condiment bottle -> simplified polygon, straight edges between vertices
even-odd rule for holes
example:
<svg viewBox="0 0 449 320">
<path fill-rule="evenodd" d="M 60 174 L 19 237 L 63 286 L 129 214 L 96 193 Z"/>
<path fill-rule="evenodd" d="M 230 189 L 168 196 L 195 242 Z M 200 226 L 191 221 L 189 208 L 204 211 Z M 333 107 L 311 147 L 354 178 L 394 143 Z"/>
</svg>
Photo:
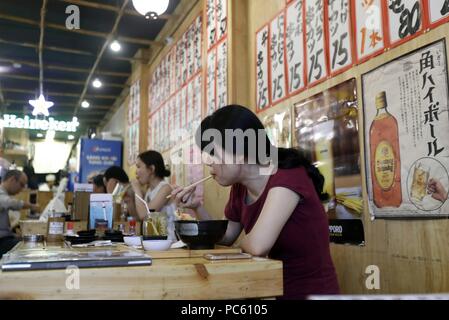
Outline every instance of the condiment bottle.
<svg viewBox="0 0 449 320">
<path fill-rule="evenodd" d="M 47 234 L 47 242 L 53 243 L 56 242 L 62 242 L 63 240 L 64 226 L 65 220 L 61 213 L 56 213 L 53 211 L 50 215 L 48 219 Z"/>
<path fill-rule="evenodd" d="M 128 219 L 129 223 L 129 234 L 132 235 L 136 235 L 136 221 L 133 217 L 129 217 Z"/>
</svg>

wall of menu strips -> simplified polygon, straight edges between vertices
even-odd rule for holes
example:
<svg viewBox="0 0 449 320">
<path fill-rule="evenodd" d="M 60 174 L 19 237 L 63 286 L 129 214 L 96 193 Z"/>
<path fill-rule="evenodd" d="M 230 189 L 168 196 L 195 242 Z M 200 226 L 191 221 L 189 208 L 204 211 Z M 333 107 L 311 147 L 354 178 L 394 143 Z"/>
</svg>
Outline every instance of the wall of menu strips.
<svg viewBox="0 0 449 320">
<path fill-rule="evenodd" d="M 128 111 L 128 117 L 127 130 L 129 142 L 128 154 L 127 158 L 129 165 L 134 164 L 136 160 L 139 153 L 139 130 L 140 108 L 140 81 L 137 81 L 131 85 L 130 91 L 130 95 Z"/>
<path fill-rule="evenodd" d="M 202 16 L 200 15 L 193 22 L 156 68 L 151 76 L 149 88 L 149 120 L 148 145 L 153 149 L 163 152 L 173 148 L 181 139 L 194 134 L 195 125 L 200 123 L 201 119 L 202 99 Z"/>
<path fill-rule="evenodd" d="M 426 29 L 435 27 L 449 21 L 449 0 L 391 0 L 387 1 L 375 0 L 286 0 L 286 7 L 282 10 L 270 21 L 256 31 L 256 76 L 256 104 L 258 112 L 275 105 L 300 92 L 371 58 L 383 52 L 388 48 L 393 48 L 422 34 Z"/>
<path fill-rule="evenodd" d="M 149 90 L 148 147 L 167 155 L 166 162 L 170 167 L 171 172 L 170 183 L 174 185 L 185 185 L 203 178 L 203 167 L 201 163 L 195 164 L 190 160 L 197 147 L 188 141 L 195 133 L 202 119 L 204 82 L 202 63 L 203 55 L 203 17 L 201 13 L 190 25 L 185 32 L 158 65 L 151 76 Z M 203 194 L 202 186 L 198 186 L 195 194 L 201 198 Z"/>
<path fill-rule="evenodd" d="M 228 7 L 227 0 L 206 0 L 206 33 L 207 53 L 206 76 L 205 82 L 206 88 L 206 115 L 209 115 L 218 109 L 228 104 L 228 44 L 227 40 L 228 24 Z"/>
</svg>

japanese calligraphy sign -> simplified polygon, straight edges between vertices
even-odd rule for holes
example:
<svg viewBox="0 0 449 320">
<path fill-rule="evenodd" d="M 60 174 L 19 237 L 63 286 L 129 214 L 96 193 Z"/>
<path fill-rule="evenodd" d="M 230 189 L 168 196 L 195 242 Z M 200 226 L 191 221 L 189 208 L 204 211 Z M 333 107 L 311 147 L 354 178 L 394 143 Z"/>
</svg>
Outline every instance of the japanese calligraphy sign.
<svg viewBox="0 0 449 320">
<path fill-rule="evenodd" d="M 321 80 L 326 78 L 327 74 L 324 27 L 324 0 L 305 0 L 306 10 L 306 43 L 307 61 L 308 67 L 307 74 L 308 83 L 313 84 Z"/>
<path fill-rule="evenodd" d="M 406 39 L 418 33 L 422 28 L 423 15 L 422 4 L 420 0 L 389 0 L 387 6 L 387 15 L 389 23 L 389 32 L 390 44 L 394 45 L 402 43 Z"/>
<path fill-rule="evenodd" d="M 217 47 L 216 84 L 216 97 L 217 109 L 224 107 L 228 104 L 228 100 L 227 93 L 228 93 L 227 86 L 228 83 L 227 78 L 228 57 L 227 56 L 227 40 L 221 42 Z"/>
<path fill-rule="evenodd" d="M 210 51 L 207 55 L 206 84 L 206 114 L 209 115 L 213 113 L 216 109 L 216 59 L 217 53 L 216 49 Z"/>
<path fill-rule="evenodd" d="M 195 25 L 194 40 L 193 38 L 194 44 L 194 58 L 195 68 L 194 73 L 198 72 L 202 67 L 202 34 L 203 28 L 202 21 L 202 16 L 200 15 L 196 20 Z"/>
<path fill-rule="evenodd" d="M 365 127 L 366 166 L 370 212 L 376 217 L 403 217 L 412 216 L 423 217 L 449 215 L 449 208 L 447 198 L 449 187 L 449 153 L 448 88 L 445 41 L 442 40 L 412 52 L 363 75 L 363 92 Z"/>
<path fill-rule="evenodd" d="M 285 39 L 284 35 L 285 25 L 285 13 L 281 12 L 270 24 L 270 60 L 271 82 L 271 100 L 272 104 L 282 101 L 287 95 L 287 89 L 285 69 Z"/>
<path fill-rule="evenodd" d="M 207 45 L 207 49 L 209 49 L 216 43 L 217 39 L 217 24 L 216 7 L 215 0 L 206 0 L 206 27 Z"/>
<path fill-rule="evenodd" d="M 184 86 L 181 91 L 181 104 L 179 105 L 180 111 L 181 109 L 180 116 L 181 129 L 186 129 L 187 124 L 186 121 L 186 113 L 187 95 L 187 86 Z"/>
<path fill-rule="evenodd" d="M 329 59 L 328 63 L 330 66 L 330 70 L 332 74 L 345 69 L 352 65 L 352 51 L 351 32 L 350 1 L 348 0 L 328 0 L 328 23 L 329 45 L 328 43 L 329 51 Z"/>
<path fill-rule="evenodd" d="M 194 83 L 193 88 L 194 91 L 193 96 L 194 100 L 193 101 L 193 118 L 194 126 L 193 124 L 194 131 L 200 125 L 202 112 L 202 91 L 203 93 L 202 87 L 203 89 L 202 80 L 202 75 L 200 74 L 195 77 L 192 83 Z"/>
<path fill-rule="evenodd" d="M 381 0 L 374 0 L 362 1 L 354 0 L 353 3 L 354 7 L 355 25 L 355 39 L 357 50 L 356 50 L 358 62 L 361 62 L 374 55 L 382 52 L 385 47 L 385 36 L 384 38 L 382 7 Z"/>
<path fill-rule="evenodd" d="M 449 0 L 427 0 L 426 3 L 427 3 L 427 7 L 429 14 L 429 19 L 431 26 L 436 26 L 440 24 L 449 20 Z"/>
<path fill-rule="evenodd" d="M 218 34 L 217 41 L 218 43 L 227 33 L 228 22 L 227 13 L 227 0 L 216 0 L 216 12 L 217 16 L 216 20 L 217 24 L 217 30 Z"/>
<path fill-rule="evenodd" d="M 305 77 L 304 48 L 304 37 L 303 14 L 303 0 L 297 0 L 287 7 L 286 14 L 286 28 L 285 41 L 286 59 L 288 74 L 288 94 L 292 94 L 297 92 L 305 87 Z"/>
<path fill-rule="evenodd" d="M 190 81 L 187 86 L 187 103 L 186 130 L 190 133 L 192 133 L 193 129 L 193 122 L 194 102 L 194 81 Z"/>
<path fill-rule="evenodd" d="M 261 110 L 269 106 L 269 86 L 268 63 L 268 45 L 269 29 L 268 24 L 256 33 L 256 98 L 257 110 Z"/>
</svg>

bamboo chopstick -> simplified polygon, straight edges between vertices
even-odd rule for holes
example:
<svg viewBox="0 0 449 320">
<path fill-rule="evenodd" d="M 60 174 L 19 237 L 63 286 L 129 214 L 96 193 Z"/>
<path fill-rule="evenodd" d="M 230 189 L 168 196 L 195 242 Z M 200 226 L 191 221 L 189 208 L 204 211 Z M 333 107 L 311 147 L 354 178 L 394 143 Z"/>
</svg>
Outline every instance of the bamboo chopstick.
<svg viewBox="0 0 449 320">
<path fill-rule="evenodd" d="M 197 185 L 210 179 L 211 177 L 212 179 L 212 175 L 209 175 L 209 176 L 202 179 L 184 188 L 185 189 L 191 188 Z M 171 194 L 167 196 L 166 199 L 170 199 L 172 195 Z"/>
</svg>

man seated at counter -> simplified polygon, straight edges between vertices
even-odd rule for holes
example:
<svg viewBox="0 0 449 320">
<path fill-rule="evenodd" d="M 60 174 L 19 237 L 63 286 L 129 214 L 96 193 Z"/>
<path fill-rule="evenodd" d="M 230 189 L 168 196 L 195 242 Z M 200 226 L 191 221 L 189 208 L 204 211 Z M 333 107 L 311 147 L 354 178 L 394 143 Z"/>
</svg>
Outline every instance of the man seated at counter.
<svg viewBox="0 0 449 320">
<path fill-rule="evenodd" d="M 115 166 L 110 167 L 104 172 L 103 177 L 104 184 L 106 188 L 106 193 L 114 193 L 118 184 L 122 185 L 123 195 L 122 200 L 127 204 L 128 208 L 128 213 L 133 217 L 137 218 L 137 214 L 135 202 L 135 197 L 134 192 L 130 184 L 129 178 L 125 171 L 121 167 Z"/>
<path fill-rule="evenodd" d="M 14 247 L 21 239 L 16 234 L 11 231 L 8 211 L 12 210 L 31 209 L 36 212 L 39 212 L 39 207 L 34 204 L 12 198 L 12 196 L 19 194 L 27 185 L 28 180 L 26 175 L 22 172 L 17 170 L 9 170 L 5 175 L 0 186 L 0 257 Z"/>
</svg>

